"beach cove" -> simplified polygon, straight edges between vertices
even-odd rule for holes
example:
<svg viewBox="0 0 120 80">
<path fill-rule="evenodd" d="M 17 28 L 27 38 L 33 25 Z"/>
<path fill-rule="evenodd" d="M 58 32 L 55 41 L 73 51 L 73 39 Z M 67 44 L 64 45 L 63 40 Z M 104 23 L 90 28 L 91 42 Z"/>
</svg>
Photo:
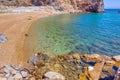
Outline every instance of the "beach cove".
<svg viewBox="0 0 120 80">
<path fill-rule="evenodd" d="M 0 55 L 1 53 L 0 60 L 0 66 L 2 66 L 8 64 L 22 64 L 24 61 L 23 54 L 24 56 L 23 51 L 23 47 L 25 36 L 26 38 L 25 34 L 27 34 L 27 32 L 32 23 L 33 23 L 37 20 L 43 17 L 47 17 L 48 16 L 57 14 L 61 14 L 63 12 L 59 12 L 53 11 L 48 7 L 47 11 L 35 11 L 29 12 L 23 13 L 25 12 L 19 13 L 10 13 L 0 14 L 0 33 L 7 37 L 8 38 L 8 42 L 1 44 L 0 45 Z"/>
<path fill-rule="evenodd" d="M 48 54 L 40 49 L 41 50 L 35 52 L 31 52 L 32 49 L 34 50 L 34 43 L 33 46 L 28 52 L 29 49 L 25 51 L 24 52 L 24 47 L 32 47 L 28 45 L 24 46 L 25 42 L 24 42 L 26 38 L 33 37 L 33 36 L 38 37 L 39 37 L 44 40 L 43 36 L 47 37 L 45 39 L 46 40 L 51 37 L 52 35 L 52 39 L 54 37 L 52 33 L 44 35 L 42 34 L 46 33 L 43 31 L 45 30 L 48 32 L 58 32 L 57 34 L 63 35 L 59 33 L 59 28 L 53 29 L 56 26 L 47 26 L 51 23 L 50 25 L 53 25 L 54 20 L 59 22 L 58 18 L 59 19 L 61 20 L 60 26 L 57 27 L 60 27 L 63 31 L 65 30 L 64 34 L 68 29 L 68 33 L 66 33 L 68 39 L 69 39 L 69 35 L 75 35 L 71 37 L 76 40 L 75 33 L 69 34 L 68 34 L 70 29 L 71 32 L 75 28 L 69 29 L 67 26 L 64 30 L 64 24 L 62 23 L 66 23 L 67 20 L 69 24 L 69 18 L 73 20 L 77 17 L 78 18 L 79 18 L 79 14 L 66 15 L 60 15 L 60 17 L 56 18 L 54 17 L 58 14 L 64 14 L 67 12 L 56 12 L 52 11 L 50 7 L 46 7 L 48 8 L 42 11 L 32 11 L 27 10 L 27 12 L 16 10 L 15 9 L 15 13 L 0 14 L 0 31 L 2 35 L 2 37 L 0 34 L 0 37 L 6 38 L 5 42 L 0 44 L 0 55 L 1 53 L 0 60 L 0 79 L 5 79 L 3 80 L 12 79 L 17 79 L 24 80 L 22 79 L 35 80 L 47 80 L 76 80 L 115 80 L 113 79 L 119 80 L 120 61 L 120 57 L 118 52 L 117 54 L 116 52 L 117 56 L 112 56 L 110 57 L 103 53 L 104 54 L 99 54 L 89 53 L 85 52 L 84 54 L 79 52 L 73 51 L 69 51 L 65 53 L 60 55 L 56 55 L 56 56 L 51 58 Z M 43 22 L 44 24 L 44 20 L 49 21 L 43 25 L 44 26 L 40 26 L 44 29 L 35 28 L 35 30 L 41 30 L 40 33 L 42 36 L 37 36 L 38 34 L 37 35 L 33 35 L 35 26 L 30 26 L 35 24 L 40 21 L 42 25 Z M 86 22 L 90 22 L 91 21 L 89 19 L 85 20 L 85 16 L 83 15 L 91 15 L 91 13 L 87 14 L 85 13 L 81 16 L 84 16 L 82 19 Z M 100 13 L 92 13 L 93 18 L 98 18 Z M 73 41 L 72 43 L 70 40 L 70 44 L 78 41 L 74 40 Z M 83 39 L 87 39 L 86 33 Z M 65 42 L 62 38 L 58 38 L 59 40 L 63 40 L 63 42 Z M 46 42 L 42 42 L 42 44 L 47 44 L 47 42 L 45 41 Z M 29 32 L 32 30 L 29 28 L 33 28 L 33 32 Z M 100 47 L 101 50 L 105 51 L 104 50 L 103 48 Z M 89 31 L 85 32 L 89 35 Z M 74 27 L 71 25 L 69 25 L 69 27 Z M 62 49 L 56 47 L 58 46 L 54 46 L 58 49 Z M 62 28 L 61 27 L 61 23 L 63 25 Z M 67 44 L 67 47 L 71 47 L 70 45 L 68 46 Z M 49 46 L 53 48 L 55 47 L 53 46 Z M 83 26 L 84 27 L 85 25 L 81 23 Z M 97 20 L 99 24 L 99 20 L 97 19 Z M 88 29 L 84 28 L 86 29 L 85 30 L 90 30 Z M 71 23 L 74 21 L 70 21 Z M 42 48 L 41 44 L 39 44 Z M 49 54 L 53 54 L 52 52 Z M 48 22 L 51 21 L 53 21 L 53 22 Z M 35 40 L 33 43 L 36 42 Z M 81 29 L 83 29 L 82 26 Z M 34 39 L 37 40 L 37 38 Z M 80 47 L 82 47 L 81 44 Z M 55 16 L 50 16 L 53 15 Z M 75 24 L 77 23 L 72 23 Z M 91 25 L 90 23 L 88 24 Z M 106 31 L 105 32 L 108 34 Z M 113 36 L 115 35 L 110 35 Z M 55 53 L 58 54 L 60 53 Z"/>
</svg>

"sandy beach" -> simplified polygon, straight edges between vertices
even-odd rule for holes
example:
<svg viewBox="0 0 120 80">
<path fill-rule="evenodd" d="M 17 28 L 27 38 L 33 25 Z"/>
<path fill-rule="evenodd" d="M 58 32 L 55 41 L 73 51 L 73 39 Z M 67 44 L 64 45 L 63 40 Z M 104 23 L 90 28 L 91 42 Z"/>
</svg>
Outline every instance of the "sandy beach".
<svg viewBox="0 0 120 80">
<path fill-rule="evenodd" d="M 8 40 L 6 43 L 0 44 L 0 66 L 12 64 L 16 65 L 20 64 L 24 64 L 22 63 L 26 62 L 23 56 L 24 56 L 23 51 L 23 47 L 25 36 L 26 33 L 27 35 L 27 32 L 32 23 L 41 18 L 44 17 L 56 14 L 60 14 L 60 12 L 44 11 L 36 11 L 36 12 L 20 13 L 14 13 L 4 14 L 0 14 L 0 34 L 2 34 L 9 39 Z"/>
</svg>

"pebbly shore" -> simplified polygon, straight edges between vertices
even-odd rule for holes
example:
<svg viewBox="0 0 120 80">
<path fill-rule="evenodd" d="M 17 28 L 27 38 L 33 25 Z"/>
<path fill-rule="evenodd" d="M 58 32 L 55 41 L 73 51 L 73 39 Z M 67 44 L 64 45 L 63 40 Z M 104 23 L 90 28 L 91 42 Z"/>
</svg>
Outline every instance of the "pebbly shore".
<svg viewBox="0 0 120 80">
<path fill-rule="evenodd" d="M 19 80 L 119 80 L 120 78 L 120 73 L 119 75 L 120 70 L 119 65 L 120 67 L 120 56 L 118 56 L 110 57 L 105 55 L 91 54 L 86 54 L 74 53 L 66 55 L 63 55 L 57 56 L 53 58 L 50 57 L 45 54 L 39 53 L 37 53 L 28 59 L 27 64 L 24 66 L 19 65 L 19 66 L 10 65 L 6 65 L 0 68 L 0 78 L 6 80 L 14 80 L 12 79 Z"/>
</svg>

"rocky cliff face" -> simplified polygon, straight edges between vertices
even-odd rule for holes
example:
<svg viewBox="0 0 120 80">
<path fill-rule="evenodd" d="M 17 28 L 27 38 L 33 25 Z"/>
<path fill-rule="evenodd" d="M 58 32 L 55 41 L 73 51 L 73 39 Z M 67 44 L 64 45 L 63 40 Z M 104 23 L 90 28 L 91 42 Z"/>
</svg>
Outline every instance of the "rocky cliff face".
<svg viewBox="0 0 120 80">
<path fill-rule="evenodd" d="M 73 10 L 80 10 L 86 12 L 103 12 L 104 10 L 104 5 L 103 0 L 0 0 L 0 6 L 1 4 L 11 6 L 11 5 L 18 6 L 28 6 L 32 5 L 36 6 L 40 6 L 43 5 L 41 6 L 49 5 L 56 6 L 61 10 L 70 10 L 68 11 Z"/>
<path fill-rule="evenodd" d="M 88 12 L 103 12 L 104 10 L 104 5 L 103 0 L 56 0 L 55 3 L 55 5 L 59 6 L 66 9 L 72 9 L 72 8 L 76 10 L 81 10 L 85 12 L 87 11 Z"/>
</svg>

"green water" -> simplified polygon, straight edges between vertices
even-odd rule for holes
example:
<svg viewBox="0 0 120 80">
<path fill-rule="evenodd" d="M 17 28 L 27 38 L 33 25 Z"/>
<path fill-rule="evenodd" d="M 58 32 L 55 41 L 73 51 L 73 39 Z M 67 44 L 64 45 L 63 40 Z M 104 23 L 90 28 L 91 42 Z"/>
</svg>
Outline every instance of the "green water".
<svg viewBox="0 0 120 80">
<path fill-rule="evenodd" d="M 115 11 L 108 10 L 108 12 L 106 13 L 100 13 L 78 14 L 74 14 L 58 15 L 44 18 L 39 20 L 33 24 L 29 31 L 28 35 L 30 36 L 26 37 L 24 48 L 24 52 L 30 55 L 31 55 L 38 52 L 42 52 L 47 54 L 51 56 L 52 55 L 56 55 L 67 54 L 71 52 L 76 52 L 84 54 L 90 54 L 94 53 L 99 54 L 103 54 L 111 56 L 120 54 L 120 14 L 112 12 Z"/>
</svg>

